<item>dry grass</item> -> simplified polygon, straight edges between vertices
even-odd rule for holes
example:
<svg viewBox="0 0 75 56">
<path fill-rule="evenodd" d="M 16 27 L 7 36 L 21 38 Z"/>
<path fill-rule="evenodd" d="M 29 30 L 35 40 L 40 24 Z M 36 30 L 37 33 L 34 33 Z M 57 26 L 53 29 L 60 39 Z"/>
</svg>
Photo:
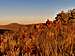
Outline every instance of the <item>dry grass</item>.
<svg viewBox="0 0 75 56">
<path fill-rule="evenodd" d="M 0 35 L 0 56 L 5 56 L 3 55 L 8 56 L 75 56 L 75 25 L 74 20 L 72 23 L 72 20 L 67 23 L 64 23 L 66 22 L 60 20 L 60 18 L 63 16 L 59 17 L 57 16 L 56 20 L 52 22 L 51 21 L 47 21 L 47 22 L 43 24 L 44 23 L 32 25 L 29 27 L 23 27 L 23 28 L 21 27 L 18 31 L 14 32 L 10 31 L 6 32 L 2 35 Z M 64 13 L 59 14 L 61 15 Z M 70 18 L 69 15 L 68 18 Z"/>
</svg>

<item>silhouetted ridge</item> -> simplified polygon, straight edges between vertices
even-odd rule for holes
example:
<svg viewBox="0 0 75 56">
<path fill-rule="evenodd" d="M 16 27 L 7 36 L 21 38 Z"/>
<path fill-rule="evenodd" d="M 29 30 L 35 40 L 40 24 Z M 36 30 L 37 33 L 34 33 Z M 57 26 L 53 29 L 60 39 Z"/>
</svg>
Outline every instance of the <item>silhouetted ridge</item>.
<svg viewBox="0 0 75 56">
<path fill-rule="evenodd" d="M 6 32 L 6 31 L 10 31 L 12 30 L 4 29 L 0 29 L 0 34 L 2 34 Z"/>
</svg>

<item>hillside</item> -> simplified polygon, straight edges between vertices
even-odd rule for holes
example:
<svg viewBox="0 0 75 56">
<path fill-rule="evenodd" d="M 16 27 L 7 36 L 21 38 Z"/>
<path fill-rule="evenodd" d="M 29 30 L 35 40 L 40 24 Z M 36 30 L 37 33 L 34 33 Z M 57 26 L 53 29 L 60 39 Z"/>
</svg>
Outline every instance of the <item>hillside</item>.
<svg viewBox="0 0 75 56">
<path fill-rule="evenodd" d="M 74 9 L 72 10 L 71 10 L 67 12 L 61 11 L 61 13 L 58 13 L 57 16 L 56 16 L 54 21 L 47 20 L 46 23 L 31 24 L 29 25 L 22 25 L 15 23 L 10 24 L 8 25 L 0 26 L 1 30 L 3 28 L 7 29 L 11 29 L 11 31 L 5 31 L 5 33 L 0 35 L 0 56 L 4 55 L 11 56 L 75 56 L 75 9 Z"/>
</svg>

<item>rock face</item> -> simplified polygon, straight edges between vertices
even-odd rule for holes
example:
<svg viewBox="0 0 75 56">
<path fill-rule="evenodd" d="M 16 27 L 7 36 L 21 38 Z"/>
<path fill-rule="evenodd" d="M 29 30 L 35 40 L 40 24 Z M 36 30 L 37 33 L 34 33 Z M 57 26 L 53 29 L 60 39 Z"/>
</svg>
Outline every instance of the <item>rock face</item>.
<svg viewBox="0 0 75 56">
<path fill-rule="evenodd" d="M 0 35 L 0 56 L 6 55 L 9 56 L 75 56 L 75 10 L 73 10 L 75 9 L 71 10 L 68 12 L 64 12 L 62 11 L 61 13 L 57 14 L 57 16 L 54 21 L 47 20 L 46 23 L 41 23 L 28 25 L 24 25 L 16 24 L 16 23 L 3 26 L 0 26 L 0 28 L 3 27 L 1 28 L 7 29 L 11 29 L 11 31 L 5 30 L 5 34 L 3 31 L 3 34 Z"/>
</svg>

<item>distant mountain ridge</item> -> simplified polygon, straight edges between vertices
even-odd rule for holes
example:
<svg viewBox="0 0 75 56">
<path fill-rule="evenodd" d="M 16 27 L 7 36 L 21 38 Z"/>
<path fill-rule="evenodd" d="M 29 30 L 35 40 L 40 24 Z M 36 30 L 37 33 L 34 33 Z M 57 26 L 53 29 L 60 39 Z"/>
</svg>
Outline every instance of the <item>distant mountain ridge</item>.
<svg viewBox="0 0 75 56">
<path fill-rule="evenodd" d="M 0 25 L 0 29 L 7 29 L 16 30 L 18 27 L 25 26 L 17 23 L 10 23 L 12 24 L 4 25 Z"/>
<path fill-rule="evenodd" d="M 31 26 L 36 25 L 36 24 L 30 24 L 26 25 L 17 23 L 11 23 L 7 25 L 0 25 L 0 29 L 6 29 L 11 30 L 15 30 L 15 31 L 22 27 L 26 27 L 30 28 Z M 37 24 L 41 24 L 42 23 L 37 23 Z"/>
</svg>

